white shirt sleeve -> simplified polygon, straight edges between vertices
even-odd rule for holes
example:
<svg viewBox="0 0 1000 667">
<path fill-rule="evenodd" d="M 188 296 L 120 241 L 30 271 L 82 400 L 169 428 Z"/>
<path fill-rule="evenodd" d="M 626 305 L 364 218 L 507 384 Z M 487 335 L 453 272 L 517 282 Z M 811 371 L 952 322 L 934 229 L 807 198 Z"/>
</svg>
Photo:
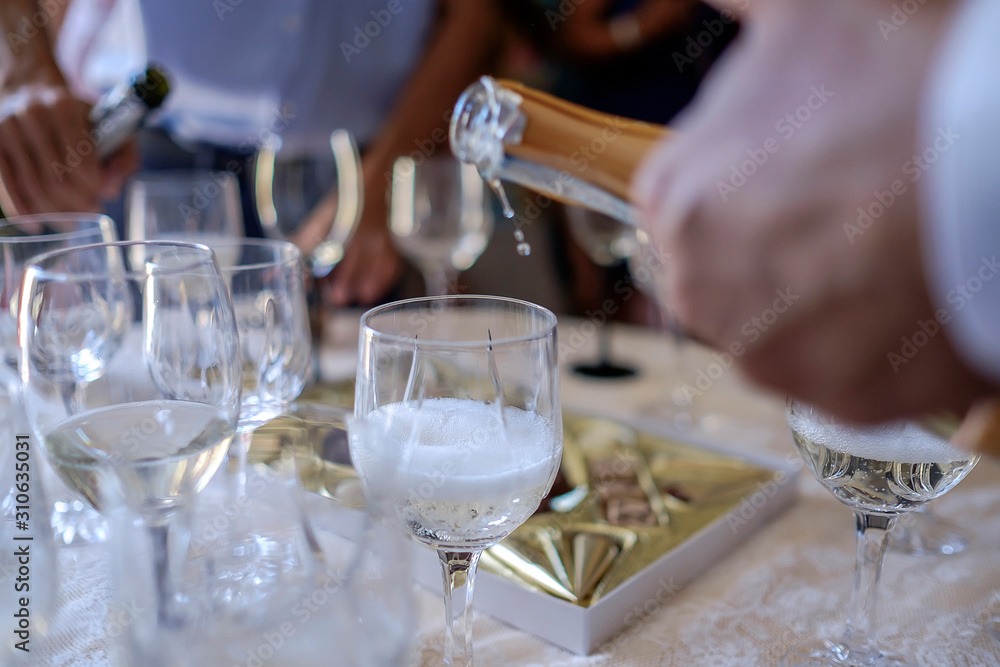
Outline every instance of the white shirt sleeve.
<svg viewBox="0 0 1000 667">
<path fill-rule="evenodd" d="M 924 248 L 930 290 L 939 307 L 948 311 L 947 331 L 960 356 L 986 376 L 1000 382 L 1000 3 L 996 0 L 965 0 L 951 27 L 928 89 L 918 144 L 923 175 L 922 191 Z"/>
</svg>

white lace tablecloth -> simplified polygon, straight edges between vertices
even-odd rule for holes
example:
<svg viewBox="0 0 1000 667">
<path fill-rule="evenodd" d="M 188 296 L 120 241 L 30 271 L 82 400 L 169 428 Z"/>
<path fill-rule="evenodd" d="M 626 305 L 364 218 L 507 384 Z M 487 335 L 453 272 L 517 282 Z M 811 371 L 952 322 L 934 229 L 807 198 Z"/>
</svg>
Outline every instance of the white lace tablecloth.
<svg viewBox="0 0 1000 667">
<path fill-rule="evenodd" d="M 576 656 L 480 613 L 474 620 L 476 663 L 480 665 L 567 666 L 773 666 L 792 645 L 820 636 L 837 636 L 842 629 L 853 573 L 854 539 L 851 513 L 804 473 L 797 503 L 657 609 L 591 656 Z M 975 539 L 965 552 L 947 557 L 915 557 L 890 553 L 885 561 L 880 600 L 880 634 L 884 641 L 928 667 L 1000 666 L 1000 647 L 985 630 L 985 609 L 1000 593 L 1000 463 L 985 459 L 960 486 L 933 505 L 938 514 L 973 532 Z M 564 407 L 622 416 L 656 413 L 677 370 L 670 345 L 660 336 L 625 327 L 615 327 L 614 355 L 643 369 L 638 378 L 619 381 L 584 381 L 563 370 Z M 107 616 L 110 597 L 106 568 L 98 552 L 72 548 L 61 554 L 72 575 L 61 594 L 64 609 L 60 624 L 44 654 L 39 654 L 37 665 L 103 667 L 110 664 Z M 782 425 L 782 402 L 748 390 L 731 370 L 720 374 L 711 366 L 716 360 L 702 350 L 687 350 L 681 370 L 694 384 L 701 370 L 711 383 L 700 399 L 703 411 L 725 411 L 744 420 L 710 417 L 702 425 L 715 439 L 751 450 L 790 453 L 794 448 Z M 443 611 L 440 592 L 423 590 L 418 592 L 420 627 L 413 665 L 442 665 Z M 576 320 L 559 325 L 564 365 L 596 355 L 592 328 Z M 328 366 L 350 368 L 333 350 L 326 361 Z M 332 655 L 329 665 L 340 665 Z"/>
</svg>

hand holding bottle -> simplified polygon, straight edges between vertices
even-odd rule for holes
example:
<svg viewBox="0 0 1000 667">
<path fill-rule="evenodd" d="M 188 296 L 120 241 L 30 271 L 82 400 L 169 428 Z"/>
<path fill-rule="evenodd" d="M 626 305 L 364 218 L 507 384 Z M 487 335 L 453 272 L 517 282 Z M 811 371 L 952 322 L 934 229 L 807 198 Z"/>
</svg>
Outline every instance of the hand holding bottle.
<svg viewBox="0 0 1000 667">
<path fill-rule="evenodd" d="M 0 208 L 8 215 L 61 211 L 96 212 L 101 210 L 101 199 L 116 196 L 127 177 L 137 166 L 137 151 L 131 141 L 104 163 L 98 159 L 88 116 L 91 106 L 73 95 L 57 75 L 46 81 L 15 83 L 0 88 Z"/>
<path fill-rule="evenodd" d="M 887 3 L 851 0 L 828 4 L 790 0 L 766 3 L 750 14 L 746 32 L 675 128 L 678 132 L 649 158 L 635 182 L 635 196 L 655 242 L 673 257 L 663 287 L 684 328 L 732 356 L 752 378 L 847 418 L 875 420 L 949 408 L 962 415 L 987 385 L 959 361 L 945 334 L 942 312 L 928 297 L 921 252 L 917 196 L 922 168 L 913 158 L 929 147 L 917 145 L 916 123 L 925 81 L 952 2 L 929 3 L 885 39 L 878 22 L 888 16 Z"/>
</svg>

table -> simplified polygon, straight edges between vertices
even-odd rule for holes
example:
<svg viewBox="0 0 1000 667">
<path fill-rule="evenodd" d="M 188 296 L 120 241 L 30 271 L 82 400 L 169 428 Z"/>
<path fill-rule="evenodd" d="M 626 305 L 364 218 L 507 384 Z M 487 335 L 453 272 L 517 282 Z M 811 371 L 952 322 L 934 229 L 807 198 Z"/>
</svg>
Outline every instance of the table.
<svg viewBox="0 0 1000 667">
<path fill-rule="evenodd" d="M 480 613 L 474 620 L 476 664 L 565 667 L 588 666 L 774 666 L 788 647 L 817 636 L 834 636 L 841 632 L 853 575 L 854 544 L 852 514 L 806 473 L 800 479 L 800 498 L 794 506 L 677 594 L 592 656 L 573 655 Z M 880 609 L 880 633 L 887 644 L 901 649 L 923 666 L 946 667 L 1000 665 L 1000 646 L 984 631 L 985 606 L 1000 593 L 1000 462 L 984 459 L 961 485 L 934 504 L 938 513 L 975 532 L 975 540 L 964 553 L 947 557 L 914 557 L 890 553 L 885 562 Z M 572 375 L 566 368 L 575 361 L 596 357 L 596 327 L 592 322 L 560 318 L 563 403 L 566 408 L 622 417 L 655 414 L 658 399 L 667 396 L 678 366 L 673 347 L 664 336 L 641 329 L 615 325 L 612 339 L 615 358 L 641 367 L 641 374 L 632 380 L 587 380 Z M 708 410 L 724 410 L 745 420 L 708 419 L 702 424 L 711 437 L 749 450 L 796 456 L 783 422 L 783 401 L 748 387 L 733 370 L 718 373 L 724 362 L 705 350 L 685 347 L 681 369 L 693 384 L 702 371 L 708 385 L 698 402 Z M 71 624 L 58 632 L 38 665 L 96 667 L 109 665 L 106 617 L 110 598 L 102 561 L 84 548 L 68 556 L 73 578 L 61 593 Z M 413 665 L 442 664 L 443 608 L 439 591 L 420 590 L 417 595 L 420 624 Z M 349 321 L 330 328 L 331 343 L 324 353 L 324 368 L 351 374 L 350 356 L 356 340 Z"/>
</svg>

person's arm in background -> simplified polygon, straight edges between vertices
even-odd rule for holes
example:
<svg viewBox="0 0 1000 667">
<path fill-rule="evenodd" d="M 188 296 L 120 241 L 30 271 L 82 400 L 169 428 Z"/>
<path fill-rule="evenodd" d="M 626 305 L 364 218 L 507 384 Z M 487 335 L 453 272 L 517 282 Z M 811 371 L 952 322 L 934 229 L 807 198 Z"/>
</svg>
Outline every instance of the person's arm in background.
<svg viewBox="0 0 1000 667">
<path fill-rule="evenodd" d="M 100 211 L 102 197 L 114 197 L 135 163 L 134 147 L 121 151 L 104 164 L 100 163 L 94 151 L 78 150 L 79 143 L 89 141 L 88 104 L 74 97 L 57 65 L 53 55 L 54 28 L 61 24 L 67 3 L 39 3 L 34 0 L 7 0 L 0 5 L 0 30 L 6 37 L 0 45 L 0 207 L 6 215 L 60 211 Z M 76 156 L 72 163 L 68 162 L 70 155 Z"/>
<path fill-rule="evenodd" d="M 392 113 L 363 157 L 365 196 L 363 216 L 341 262 L 334 272 L 326 297 L 336 304 L 371 303 L 386 293 L 398 278 L 401 263 L 388 230 L 386 197 L 392 165 L 397 156 L 413 152 L 416 141 L 430 137 L 434 131 L 447 129 L 446 115 L 466 86 L 487 69 L 496 50 L 500 36 L 498 12 L 492 1 L 442 0 L 441 17 L 419 63 L 393 106 Z M 446 141 L 439 144 L 438 150 L 448 154 L 450 150 Z"/>
<path fill-rule="evenodd" d="M 667 298 L 687 332 L 734 356 L 738 365 L 754 379 L 842 417 L 872 421 L 949 409 L 961 413 L 995 387 L 959 357 L 941 320 L 950 316 L 946 306 L 931 299 L 923 255 L 936 252 L 921 239 L 917 191 L 926 185 L 925 172 L 935 167 L 922 157 L 927 150 L 948 151 L 952 135 L 918 138 L 918 115 L 925 86 L 955 5 L 951 0 L 929 0 L 913 14 L 894 17 L 891 0 L 762 0 L 749 3 L 743 33 L 676 125 L 676 137 L 653 151 L 636 180 L 635 194 L 655 243 L 674 258 L 663 281 Z"/>
</svg>

